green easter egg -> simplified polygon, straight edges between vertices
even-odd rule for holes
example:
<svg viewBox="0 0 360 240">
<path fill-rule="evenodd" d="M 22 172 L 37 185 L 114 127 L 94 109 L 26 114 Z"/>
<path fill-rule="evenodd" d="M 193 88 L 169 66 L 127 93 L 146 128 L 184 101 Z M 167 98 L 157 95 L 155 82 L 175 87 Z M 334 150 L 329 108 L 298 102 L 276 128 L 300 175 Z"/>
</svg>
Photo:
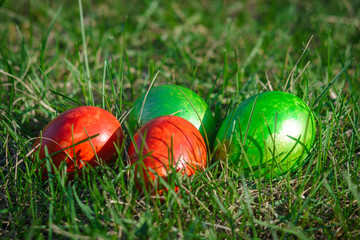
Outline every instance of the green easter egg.
<svg viewBox="0 0 360 240">
<path fill-rule="evenodd" d="M 217 134 L 214 146 L 216 152 L 215 157 L 225 160 L 227 157 L 230 162 L 239 166 L 246 172 L 250 174 L 265 176 L 269 178 L 278 176 L 290 171 L 298 169 L 314 144 L 316 133 L 316 127 L 313 113 L 304 101 L 298 97 L 292 94 L 284 92 L 272 91 L 274 92 L 266 92 L 255 95 L 240 103 L 236 109 L 230 112 L 222 124 Z"/>
<path fill-rule="evenodd" d="M 200 132 L 205 139 L 208 138 L 210 144 L 212 144 L 215 136 L 215 121 L 212 113 L 206 102 L 199 96 L 188 88 L 172 85 L 160 85 L 162 86 L 152 87 L 145 99 L 145 93 L 136 100 L 132 110 L 129 115 L 129 119 L 128 121 L 130 128 L 134 130 L 150 120 L 160 116 L 170 115 L 174 115 L 185 119 L 192 123 Z"/>
</svg>

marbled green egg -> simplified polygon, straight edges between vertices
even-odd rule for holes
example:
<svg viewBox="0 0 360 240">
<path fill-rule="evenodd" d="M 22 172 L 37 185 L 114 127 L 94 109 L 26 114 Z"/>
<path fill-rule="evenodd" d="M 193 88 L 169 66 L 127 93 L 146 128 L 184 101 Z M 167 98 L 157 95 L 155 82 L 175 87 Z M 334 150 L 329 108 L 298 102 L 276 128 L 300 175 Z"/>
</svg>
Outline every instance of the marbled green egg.
<svg viewBox="0 0 360 240">
<path fill-rule="evenodd" d="M 128 121 L 130 128 L 134 130 L 149 121 L 157 117 L 168 115 L 173 115 L 184 118 L 193 124 L 200 132 L 205 139 L 208 138 L 210 144 L 212 144 L 216 133 L 215 130 L 215 121 L 212 113 L 206 102 L 198 95 L 189 89 L 181 86 L 169 85 L 159 85 L 161 86 L 152 87 L 145 99 L 145 94 L 139 97 L 135 102 L 132 110 L 129 115 Z"/>
<path fill-rule="evenodd" d="M 239 166 L 247 173 L 253 173 L 257 176 L 275 177 L 290 171 L 298 169 L 314 144 L 316 133 L 316 127 L 313 113 L 304 101 L 295 95 L 284 92 L 274 91 L 272 92 L 266 92 L 255 95 L 240 103 L 236 109 L 230 112 L 222 124 L 217 134 L 215 143 L 216 151 L 215 157 L 220 158 L 224 161 L 227 157 L 230 162 Z"/>
</svg>

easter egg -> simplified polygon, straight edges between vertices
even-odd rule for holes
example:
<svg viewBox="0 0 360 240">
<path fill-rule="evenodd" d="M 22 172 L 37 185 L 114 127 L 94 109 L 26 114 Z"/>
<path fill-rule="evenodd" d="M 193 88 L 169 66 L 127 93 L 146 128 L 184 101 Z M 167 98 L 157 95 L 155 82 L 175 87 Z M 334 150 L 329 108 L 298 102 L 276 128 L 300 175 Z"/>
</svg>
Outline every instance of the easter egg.
<svg viewBox="0 0 360 240">
<path fill-rule="evenodd" d="M 158 177 L 163 178 L 166 182 L 171 170 L 183 175 L 192 176 L 196 171 L 200 171 L 205 168 L 207 160 L 207 149 L 203 138 L 198 129 L 188 121 L 182 118 L 175 116 L 162 116 L 153 119 L 144 124 L 135 135 L 129 147 L 128 152 L 131 164 L 135 164 L 135 179 L 137 187 L 141 190 L 153 191 L 155 187 L 161 189 Z M 141 184 L 141 179 L 144 179 L 144 184 Z M 145 185 L 145 189 L 141 188 Z"/>
<path fill-rule="evenodd" d="M 136 100 L 132 110 L 130 113 L 128 122 L 131 129 L 135 129 L 150 120 L 160 116 L 170 115 L 174 115 L 185 119 L 192 123 L 200 132 L 205 139 L 208 138 L 211 145 L 216 134 L 215 129 L 215 121 L 212 113 L 209 107 L 203 99 L 195 93 L 189 89 L 184 87 L 172 85 L 162 85 L 151 88 L 147 95 L 145 93 Z"/>
<path fill-rule="evenodd" d="M 274 91 L 257 94 L 251 97 L 239 104 L 236 109 L 229 113 L 222 124 L 217 134 L 215 142 L 216 153 L 215 156 L 223 160 L 228 159 L 229 162 L 242 168 L 245 172 L 270 178 L 278 176 L 290 171 L 293 171 L 299 168 L 312 147 L 316 136 L 316 127 L 313 113 L 304 101 L 295 95 L 284 92 Z"/>
<path fill-rule="evenodd" d="M 102 162 L 107 164 L 112 162 L 116 156 L 116 146 L 120 147 L 124 138 L 124 134 L 120 122 L 109 112 L 101 108 L 90 106 L 81 106 L 65 111 L 48 123 L 34 143 L 33 147 L 37 149 L 40 159 L 46 158 L 45 147 L 46 147 L 50 156 L 54 167 L 59 168 L 61 163 L 66 165 L 68 173 L 73 173 L 88 164 L 92 166 L 97 166 Z M 44 176 L 46 176 L 47 170 L 45 163 L 39 165 L 42 171 Z"/>
</svg>

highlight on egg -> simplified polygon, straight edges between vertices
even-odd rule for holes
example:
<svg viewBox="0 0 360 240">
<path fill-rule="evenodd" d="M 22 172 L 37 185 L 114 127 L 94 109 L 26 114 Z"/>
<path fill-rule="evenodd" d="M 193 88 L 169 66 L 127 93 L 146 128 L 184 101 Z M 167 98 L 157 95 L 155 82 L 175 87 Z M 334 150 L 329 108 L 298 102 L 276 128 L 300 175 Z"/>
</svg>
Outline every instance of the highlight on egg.
<svg viewBox="0 0 360 240">
<path fill-rule="evenodd" d="M 304 160 L 313 146 L 316 134 L 316 128 L 314 115 L 311 110 L 303 100 L 292 94 L 284 92 L 274 91 L 257 94 L 251 97 L 239 104 L 236 109 L 230 112 L 222 124 L 217 134 L 214 146 L 216 159 L 227 160 L 231 163 L 242 169 L 247 173 L 268 178 L 276 177 L 288 172 L 297 170 L 304 162 Z"/>
<path fill-rule="evenodd" d="M 135 169 L 135 180 L 137 188 L 142 192 L 145 191 L 153 192 L 155 188 L 162 191 L 162 187 L 158 178 L 160 177 L 167 181 L 172 169 L 183 175 L 191 176 L 197 171 L 201 171 L 206 167 L 207 159 L 207 151 L 204 139 L 196 127 L 185 119 L 175 116 L 162 116 L 150 120 L 139 129 L 129 147 L 128 152 L 130 163 L 134 165 Z"/>
<path fill-rule="evenodd" d="M 51 159 L 52 170 L 60 168 L 61 164 L 66 165 L 66 170 L 70 180 L 75 173 L 87 165 L 96 166 L 102 163 L 109 164 L 113 162 L 117 156 L 117 148 L 120 149 L 124 138 L 124 134 L 120 122 L 109 112 L 101 108 L 90 106 L 80 106 L 66 111 L 61 114 L 48 123 L 34 143 L 35 154 L 39 154 L 39 158 L 43 161 L 37 166 L 38 170 L 42 172 L 43 178 L 47 177 L 46 155 L 45 148 L 46 148 Z"/>
</svg>

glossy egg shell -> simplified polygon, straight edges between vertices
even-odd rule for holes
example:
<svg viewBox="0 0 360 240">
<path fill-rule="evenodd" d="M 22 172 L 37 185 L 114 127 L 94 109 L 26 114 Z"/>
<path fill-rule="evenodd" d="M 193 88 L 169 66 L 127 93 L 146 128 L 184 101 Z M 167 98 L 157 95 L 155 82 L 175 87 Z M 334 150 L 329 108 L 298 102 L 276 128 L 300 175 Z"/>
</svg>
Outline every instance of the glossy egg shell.
<svg viewBox="0 0 360 240">
<path fill-rule="evenodd" d="M 101 108 L 90 106 L 80 106 L 64 112 L 49 122 L 40 135 L 36 140 L 34 144 L 34 148 L 38 148 L 40 160 L 45 158 L 45 145 L 47 147 L 49 154 L 54 153 L 63 149 L 69 148 L 51 156 L 53 164 L 58 168 L 63 161 L 66 161 L 67 172 L 70 173 L 80 169 L 87 164 L 94 166 L 99 165 L 95 153 L 96 153 L 99 159 L 105 163 L 109 163 L 115 159 L 116 151 L 115 143 L 120 148 L 124 138 L 124 134 L 120 123 L 111 113 Z M 43 164 L 39 167 L 42 168 L 43 174 L 47 172 Z M 85 142 L 75 145 L 79 142 L 85 140 Z M 97 135 L 94 139 L 90 137 Z"/>
<path fill-rule="evenodd" d="M 136 100 L 133 108 L 130 114 L 128 122 L 132 130 L 136 128 L 141 117 L 140 126 L 150 120 L 160 116 L 170 115 L 174 115 L 185 119 L 192 123 L 200 132 L 206 140 L 205 131 L 210 144 L 212 144 L 216 133 L 215 130 L 215 121 L 212 113 L 206 102 L 198 95 L 189 89 L 184 87 L 171 85 L 160 85 L 162 86 L 153 87 L 149 92 L 144 103 L 145 94 L 144 94 Z M 204 129 L 202 126 L 203 123 Z"/>
<path fill-rule="evenodd" d="M 145 185 L 150 192 L 154 186 L 154 182 L 157 176 L 149 169 L 151 168 L 160 177 L 166 180 L 171 166 L 183 175 L 186 174 L 190 176 L 198 170 L 204 170 L 207 160 L 207 152 L 205 143 L 203 138 L 199 131 L 188 121 L 182 118 L 175 116 L 160 116 L 149 121 L 141 127 L 135 135 L 134 140 L 129 147 L 128 152 L 131 164 L 135 164 L 135 180 L 138 188 L 142 188 L 139 179 L 144 175 Z"/>
<path fill-rule="evenodd" d="M 231 162 L 240 166 L 246 171 L 269 178 L 278 176 L 289 171 L 295 170 L 302 165 L 304 159 L 309 151 L 312 147 L 316 136 L 316 127 L 313 113 L 304 101 L 291 93 L 274 91 L 261 93 L 251 97 L 240 104 L 234 111 L 230 112 L 222 124 L 217 134 L 215 145 L 217 149 L 215 155 L 219 158 L 224 159 L 228 158 Z M 242 151 L 241 144 L 246 153 L 247 161 Z"/>
</svg>

